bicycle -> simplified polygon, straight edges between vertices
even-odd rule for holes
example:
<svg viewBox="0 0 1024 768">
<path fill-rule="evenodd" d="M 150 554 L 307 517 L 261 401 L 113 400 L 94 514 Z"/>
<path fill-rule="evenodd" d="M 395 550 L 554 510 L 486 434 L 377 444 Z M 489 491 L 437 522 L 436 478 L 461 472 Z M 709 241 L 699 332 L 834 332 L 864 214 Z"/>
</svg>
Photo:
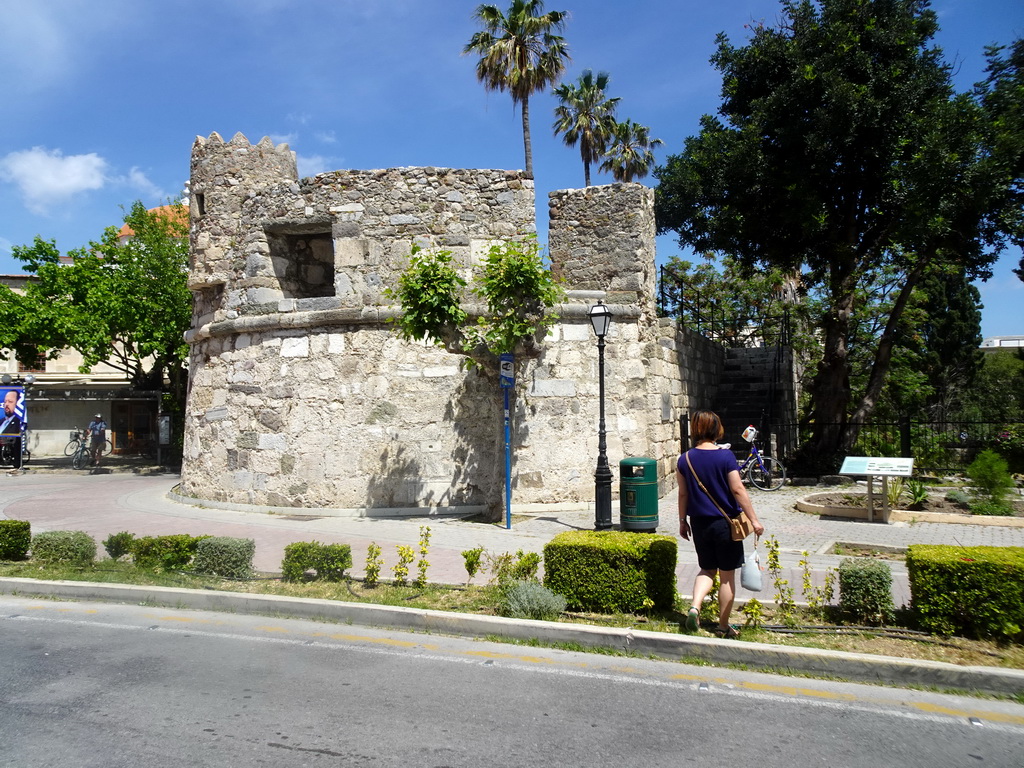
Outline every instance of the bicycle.
<svg viewBox="0 0 1024 768">
<path fill-rule="evenodd" d="M 83 439 L 78 442 L 78 446 L 72 457 L 72 467 L 75 469 L 83 469 L 91 464 L 92 460 L 92 454 L 87 440 Z"/>
<path fill-rule="evenodd" d="M 64 449 L 64 456 L 74 456 L 81 444 L 89 442 L 88 438 L 76 427 L 70 433 L 70 439 Z M 100 454 L 102 456 L 106 456 L 111 452 L 113 447 L 111 442 L 108 438 L 105 442 Z"/>
<path fill-rule="evenodd" d="M 764 491 L 772 491 L 781 488 L 786 479 L 786 470 L 782 463 L 774 458 L 765 456 L 759 451 L 756 443 L 757 431 L 753 426 L 749 426 L 742 434 L 743 438 L 750 443 L 750 450 L 746 458 L 738 467 L 742 476 L 746 472 L 746 478 L 754 487 Z"/>
<path fill-rule="evenodd" d="M 0 465 L 14 465 L 15 439 L 4 439 L 0 444 Z M 31 459 L 31 453 L 28 447 L 28 443 L 27 434 L 23 432 L 20 443 L 22 456 L 21 465 L 23 468 Z"/>
</svg>

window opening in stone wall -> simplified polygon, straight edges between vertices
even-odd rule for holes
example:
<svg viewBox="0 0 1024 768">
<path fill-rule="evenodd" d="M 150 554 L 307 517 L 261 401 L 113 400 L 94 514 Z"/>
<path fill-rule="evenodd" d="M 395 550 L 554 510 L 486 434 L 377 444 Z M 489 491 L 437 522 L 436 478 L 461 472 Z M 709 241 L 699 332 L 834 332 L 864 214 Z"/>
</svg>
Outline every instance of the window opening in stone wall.
<svg viewBox="0 0 1024 768">
<path fill-rule="evenodd" d="M 195 195 L 197 211 L 200 216 L 205 215 L 205 198 L 204 194 L 200 193 L 196 193 Z"/>
<path fill-rule="evenodd" d="M 314 298 L 335 296 L 334 240 L 330 231 L 308 232 L 292 232 L 267 229 L 267 236 L 273 268 L 285 298 Z"/>
</svg>

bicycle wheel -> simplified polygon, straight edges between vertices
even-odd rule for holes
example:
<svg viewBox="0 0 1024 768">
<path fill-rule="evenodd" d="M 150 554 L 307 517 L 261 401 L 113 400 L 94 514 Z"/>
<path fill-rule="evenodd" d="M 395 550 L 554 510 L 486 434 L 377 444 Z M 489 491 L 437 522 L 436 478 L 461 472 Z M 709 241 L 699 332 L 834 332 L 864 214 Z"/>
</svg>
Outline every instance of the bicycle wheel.
<svg viewBox="0 0 1024 768">
<path fill-rule="evenodd" d="M 100 453 L 101 456 L 106 456 L 110 454 L 113 449 L 113 445 L 109 439 L 105 441 Z"/>
<path fill-rule="evenodd" d="M 756 461 L 751 464 L 747 474 L 749 480 L 756 488 L 766 491 L 772 491 L 781 488 L 786 478 L 786 471 L 783 465 L 774 458 L 762 456 L 760 461 L 764 468 Z"/>
<path fill-rule="evenodd" d="M 70 440 L 66 445 L 64 449 L 64 456 L 73 456 L 77 450 L 79 445 L 80 441 L 76 440 Z"/>
<path fill-rule="evenodd" d="M 74 469 L 83 469 L 89 464 L 89 453 L 86 449 L 82 448 L 75 453 L 72 459 L 72 465 Z"/>
</svg>

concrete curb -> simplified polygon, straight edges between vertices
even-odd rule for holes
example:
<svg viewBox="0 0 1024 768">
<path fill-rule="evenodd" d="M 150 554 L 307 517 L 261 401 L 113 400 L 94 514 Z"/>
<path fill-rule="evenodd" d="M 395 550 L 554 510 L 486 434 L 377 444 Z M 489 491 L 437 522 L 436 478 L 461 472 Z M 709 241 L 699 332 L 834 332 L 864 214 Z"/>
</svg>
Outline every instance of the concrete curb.
<svg viewBox="0 0 1024 768">
<path fill-rule="evenodd" d="M 603 647 L 666 658 L 739 665 L 770 671 L 784 670 L 808 675 L 833 677 L 858 682 L 921 686 L 982 692 L 1000 695 L 1020 695 L 1024 690 L 1024 670 L 969 666 L 834 651 L 732 641 L 715 638 L 498 617 L 325 600 L 162 587 L 63 581 L 42 581 L 13 577 L 0 579 L 0 594 L 143 604 L 174 608 L 271 615 L 340 622 L 366 626 L 480 638 L 489 637 L 557 643 L 575 643 L 588 647 Z"/>
</svg>

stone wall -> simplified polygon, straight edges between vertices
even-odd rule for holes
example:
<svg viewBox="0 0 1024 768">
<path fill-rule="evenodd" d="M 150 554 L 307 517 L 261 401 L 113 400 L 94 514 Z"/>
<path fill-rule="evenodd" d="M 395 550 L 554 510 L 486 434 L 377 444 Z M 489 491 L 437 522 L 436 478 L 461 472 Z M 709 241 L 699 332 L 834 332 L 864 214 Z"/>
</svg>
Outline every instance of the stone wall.
<svg viewBox="0 0 1024 768">
<path fill-rule="evenodd" d="M 193 145 L 190 286 L 196 296 L 182 482 L 185 494 L 211 500 L 281 507 L 321 507 L 381 514 L 387 511 L 500 510 L 504 470 L 502 394 L 492 371 L 462 368 L 462 359 L 431 345 L 401 341 L 387 323 L 397 312 L 384 293 L 405 267 L 412 245 L 448 249 L 467 279 L 492 243 L 534 233 L 534 182 L 514 171 L 419 168 L 334 172 L 297 180 L 291 151 L 264 140 L 253 147 L 241 134 L 226 143 L 214 134 Z M 665 478 L 672 473 L 679 446 L 678 417 L 693 404 L 710 405 L 722 366 L 722 349 L 655 316 L 653 192 L 637 183 L 554 192 L 550 198 L 549 256 L 568 293 L 539 357 L 517 361 L 513 403 L 513 506 L 559 502 L 588 506 L 593 500 L 598 418 L 597 348 L 587 308 L 602 299 L 614 316 L 606 347 L 606 416 L 609 460 L 616 475 L 619 459 L 637 456 L 655 457 Z"/>
</svg>

